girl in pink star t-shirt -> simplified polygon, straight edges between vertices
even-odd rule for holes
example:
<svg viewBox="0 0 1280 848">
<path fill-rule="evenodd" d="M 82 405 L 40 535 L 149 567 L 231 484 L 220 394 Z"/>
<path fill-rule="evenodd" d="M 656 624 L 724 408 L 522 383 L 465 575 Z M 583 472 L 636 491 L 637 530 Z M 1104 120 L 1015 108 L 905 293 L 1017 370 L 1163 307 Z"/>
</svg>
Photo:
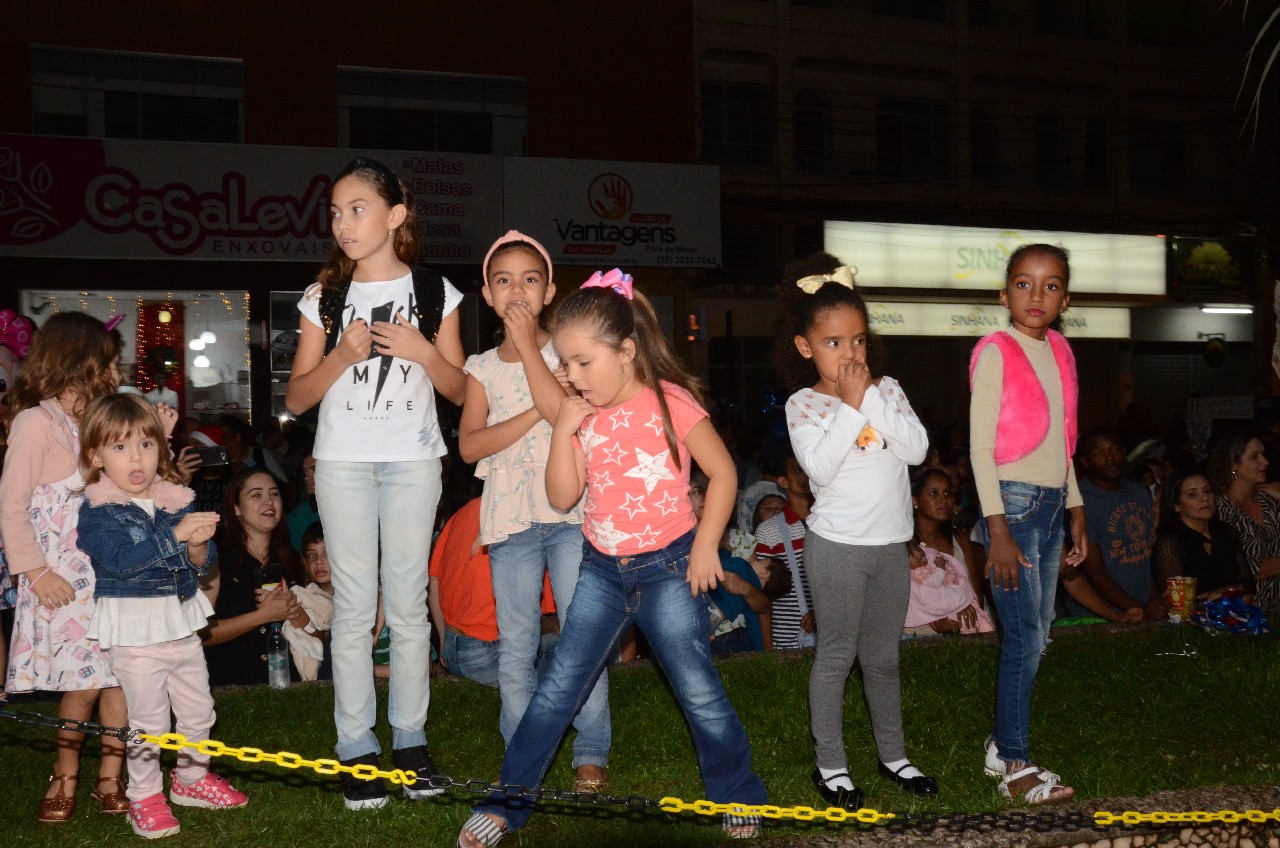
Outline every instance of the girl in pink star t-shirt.
<svg viewBox="0 0 1280 848">
<path fill-rule="evenodd" d="M 738 815 L 725 815 L 724 828 L 731 837 L 755 836 L 759 829 L 759 807 L 768 801 L 764 784 L 752 769 L 750 744 L 711 660 L 708 593 L 723 577 L 717 548 L 737 496 L 735 465 L 701 405 L 697 382 L 684 372 L 663 335 L 648 299 L 633 290 L 631 277 L 616 269 L 605 275 L 597 273 L 558 307 L 549 328 L 575 394 L 562 400 L 554 425 L 545 478 L 549 503 L 559 510 L 570 510 L 587 492 L 584 507 L 584 554 L 577 584 L 553 659 L 506 750 L 498 785 L 540 786 L 566 728 L 608 662 L 619 636 L 633 623 L 644 633 L 687 718 L 707 795 L 713 802 L 745 805 Z M 463 848 L 489 847 L 528 821 L 533 804 L 497 790 L 477 806 L 458 839 Z M 691 460 L 709 477 L 702 522 L 696 523 L 688 495 Z"/>
</svg>

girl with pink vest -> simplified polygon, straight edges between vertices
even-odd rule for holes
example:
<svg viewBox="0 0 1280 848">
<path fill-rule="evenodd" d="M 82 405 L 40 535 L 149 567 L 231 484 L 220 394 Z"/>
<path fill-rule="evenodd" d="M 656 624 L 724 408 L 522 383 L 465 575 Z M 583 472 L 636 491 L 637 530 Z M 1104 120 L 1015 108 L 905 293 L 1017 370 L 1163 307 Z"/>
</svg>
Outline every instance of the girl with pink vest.
<svg viewBox="0 0 1280 848">
<path fill-rule="evenodd" d="M 1074 793 L 1057 775 L 1032 763 L 1029 747 L 1030 703 L 1040 659 L 1048 643 L 1060 563 L 1075 568 L 1085 554 L 1085 512 L 1070 463 L 1076 444 L 1078 384 L 1073 353 L 1064 337 L 1049 327 L 1069 305 L 1069 265 L 1066 250 L 1045 243 L 1021 246 L 1010 257 L 1000 303 L 1011 312 L 1011 328 L 983 338 L 975 346 L 970 365 L 972 397 L 970 414 L 972 466 L 983 513 L 990 533 L 986 572 L 1004 634 L 998 671 L 995 726 L 986 744 L 985 772 L 1001 777 L 1000 792 L 1032 805 L 1068 801 Z M 1071 548 L 1064 554 L 1064 513 L 1070 513 Z"/>
</svg>

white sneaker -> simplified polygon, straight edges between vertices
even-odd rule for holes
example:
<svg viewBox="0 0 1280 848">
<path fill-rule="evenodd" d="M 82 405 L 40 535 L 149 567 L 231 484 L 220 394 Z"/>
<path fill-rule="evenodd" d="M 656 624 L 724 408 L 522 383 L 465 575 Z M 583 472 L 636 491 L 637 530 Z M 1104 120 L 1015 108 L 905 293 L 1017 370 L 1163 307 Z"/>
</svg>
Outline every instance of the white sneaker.
<svg viewBox="0 0 1280 848">
<path fill-rule="evenodd" d="M 1004 762 L 998 757 L 998 748 L 994 739 L 990 738 L 986 742 L 984 748 L 985 752 L 984 765 L 983 771 L 986 775 L 1002 779 L 1004 778 L 1005 771 Z"/>
</svg>

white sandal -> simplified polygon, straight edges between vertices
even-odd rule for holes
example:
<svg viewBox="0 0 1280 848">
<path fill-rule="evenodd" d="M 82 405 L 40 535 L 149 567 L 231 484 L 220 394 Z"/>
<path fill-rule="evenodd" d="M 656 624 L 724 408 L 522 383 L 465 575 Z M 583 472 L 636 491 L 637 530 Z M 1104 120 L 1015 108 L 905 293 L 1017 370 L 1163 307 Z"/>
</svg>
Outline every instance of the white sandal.
<svg viewBox="0 0 1280 848">
<path fill-rule="evenodd" d="M 993 738 L 989 738 L 984 745 L 984 765 L 983 770 L 985 774 L 992 777 L 1001 778 L 1004 774 L 1005 770 L 1003 761 L 999 759 L 997 744 Z"/>
<path fill-rule="evenodd" d="M 1030 805 L 1043 805 L 1069 801 L 1073 796 L 1073 790 L 1061 784 L 1061 776 L 1031 764 L 1027 767 L 1003 777 L 999 785 L 1001 795 L 1010 800 L 1020 800 Z M 1020 779 L 1035 774 L 1041 782 L 1022 793 L 1020 799 L 1015 798 L 1011 783 Z M 1052 795 L 1055 788 L 1069 789 L 1068 794 Z"/>
<path fill-rule="evenodd" d="M 458 848 L 472 848 L 477 844 L 483 848 L 494 848 L 506 833 L 504 825 L 490 815 L 482 813 L 473 813 L 469 819 L 465 822 L 459 835 L 457 843 Z"/>
</svg>

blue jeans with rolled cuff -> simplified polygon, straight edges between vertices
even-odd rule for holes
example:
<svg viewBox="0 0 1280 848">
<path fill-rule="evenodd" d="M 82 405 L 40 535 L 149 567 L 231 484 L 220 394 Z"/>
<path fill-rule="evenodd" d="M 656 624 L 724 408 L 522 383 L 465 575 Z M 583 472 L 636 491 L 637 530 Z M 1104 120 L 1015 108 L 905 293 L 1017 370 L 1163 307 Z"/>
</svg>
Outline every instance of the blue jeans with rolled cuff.
<svg viewBox="0 0 1280 848">
<path fill-rule="evenodd" d="M 500 731 L 506 743 L 510 741 L 532 697 L 540 676 L 534 668 L 540 651 L 542 613 L 540 608 L 545 571 L 549 576 L 562 629 L 575 592 L 583 555 L 584 538 L 580 524 L 533 522 L 528 528 L 488 547 L 498 630 L 497 674 L 501 700 Z M 577 733 L 573 745 L 573 767 L 585 765 L 607 766 L 611 742 L 607 674 L 602 674 L 573 723 Z"/>
<path fill-rule="evenodd" d="M 540 787 L 565 731 L 613 655 L 618 638 L 634 622 L 646 636 L 656 661 L 666 676 L 688 721 L 708 800 L 719 803 L 766 804 L 765 784 L 752 770 L 750 744 L 744 728 L 726 694 L 711 657 L 709 609 L 705 594 L 694 597 L 685 581 L 694 530 L 662 549 L 626 557 L 605 555 L 586 541 L 578 584 L 554 656 L 507 748 L 499 779 L 500 786 L 515 784 L 532 789 Z M 497 789 L 474 809 L 501 817 L 510 831 L 523 826 L 533 812 L 534 801 L 521 797 L 510 798 Z"/>
<path fill-rule="evenodd" d="M 1030 762 L 1029 729 L 1032 693 L 1040 662 L 1048 644 L 1062 554 L 1066 489 L 1045 487 L 1014 481 L 999 481 L 1005 518 L 1013 539 L 1032 568 L 1018 567 L 1018 586 L 1017 590 L 1001 588 L 991 579 L 993 600 L 1003 631 L 997 678 L 996 713 L 993 735 L 1001 760 Z"/>
</svg>

